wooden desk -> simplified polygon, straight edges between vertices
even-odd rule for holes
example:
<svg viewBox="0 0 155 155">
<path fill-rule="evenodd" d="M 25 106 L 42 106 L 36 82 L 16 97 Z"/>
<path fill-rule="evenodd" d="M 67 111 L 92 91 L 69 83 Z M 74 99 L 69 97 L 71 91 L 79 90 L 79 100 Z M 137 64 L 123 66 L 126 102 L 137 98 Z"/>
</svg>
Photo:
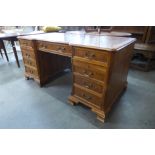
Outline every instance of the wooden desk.
<svg viewBox="0 0 155 155">
<path fill-rule="evenodd" d="M 11 42 L 12 47 L 15 57 L 17 64 L 18 67 L 20 67 L 20 66 L 17 53 L 15 45 L 15 41 L 18 41 L 17 37 L 20 36 L 30 35 L 34 34 L 32 35 L 44 33 L 43 31 L 32 31 L 34 32 L 29 32 L 25 33 L 27 32 L 22 32 L 8 33 L 0 33 L 0 44 L 1 44 L 7 59 L 8 62 L 9 60 L 9 59 L 7 55 L 7 54 L 3 40 L 6 40 Z"/>
<path fill-rule="evenodd" d="M 96 113 L 99 120 L 104 121 L 106 115 L 110 110 L 112 105 L 118 98 L 123 91 L 127 86 L 127 77 L 130 60 L 132 55 L 132 51 L 134 46 L 135 40 L 134 38 L 120 37 L 105 36 L 95 35 L 81 34 L 65 33 L 51 33 L 47 34 L 33 35 L 28 36 L 18 37 L 22 51 L 23 58 L 25 66 L 25 78 L 32 78 L 37 81 L 41 85 L 45 84 L 51 77 L 60 72 L 66 68 L 72 67 L 72 72 L 73 80 L 71 96 L 69 98 L 69 103 L 73 104 L 81 103 L 91 108 L 92 111 Z"/>
</svg>

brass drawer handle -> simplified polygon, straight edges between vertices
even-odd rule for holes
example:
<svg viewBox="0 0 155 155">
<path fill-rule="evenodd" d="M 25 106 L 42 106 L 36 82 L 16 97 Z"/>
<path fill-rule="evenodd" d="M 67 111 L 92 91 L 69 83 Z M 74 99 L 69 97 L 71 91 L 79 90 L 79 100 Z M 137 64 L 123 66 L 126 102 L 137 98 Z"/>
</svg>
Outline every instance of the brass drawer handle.
<svg viewBox="0 0 155 155">
<path fill-rule="evenodd" d="M 33 74 L 33 72 L 34 71 L 30 70 L 30 73 Z"/>
<path fill-rule="evenodd" d="M 57 50 L 57 51 L 61 51 L 61 50 L 60 46 Z"/>
<path fill-rule="evenodd" d="M 66 47 L 61 47 L 61 51 L 62 49 L 64 52 L 65 48 Z"/>
<path fill-rule="evenodd" d="M 47 45 L 43 45 L 42 48 L 47 48 Z"/>
<path fill-rule="evenodd" d="M 86 88 L 90 88 L 90 86 L 89 85 L 85 85 Z"/>
<path fill-rule="evenodd" d="M 42 43 L 41 45 L 40 43 L 40 47 L 43 48 L 47 48 L 47 45 Z"/>
<path fill-rule="evenodd" d="M 84 76 L 89 77 L 89 75 L 88 74 L 84 74 Z"/>
<path fill-rule="evenodd" d="M 91 84 L 84 83 L 84 86 L 87 88 L 94 88 L 94 86 L 95 85 Z"/>
<path fill-rule="evenodd" d="M 82 98 L 83 97 L 88 100 L 92 99 L 92 97 L 88 95 L 84 94 L 82 94 Z"/>
<path fill-rule="evenodd" d="M 83 72 L 84 76 L 88 76 L 87 77 L 94 75 L 93 72 L 86 73 L 88 72 L 85 70 Z"/>
<path fill-rule="evenodd" d="M 65 48 L 63 47 L 59 47 L 57 51 L 63 52 L 64 50 L 65 52 Z"/>
<path fill-rule="evenodd" d="M 90 55 L 87 51 L 85 54 L 85 56 L 86 58 L 91 59 L 95 57 L 95 54 L 94 53 L 90 53 Z"/>
<path fill-rule="evenodd" d="M 26 57 L 28 57 L 29 59 L 30 55 L 31 54 L 26 53 L 26 55 L 25 53 Z"/>
<path fill-rule="evenodd" d="M 91 58 L 95 57 L 95 54 L 93 53 L 91 53 L 89 57 Z"/>
<path fill-rule="evenodd" d="M 86 70 L 84 70 L 83 73 L 84 76 L 89 77 L 89 76 Z"/>
<path fill-rule="evenodd" d="M 90 72 L 89 71 L 88 76 L 92 76 L 93 74 L 94 73 Z"/>
</svg>

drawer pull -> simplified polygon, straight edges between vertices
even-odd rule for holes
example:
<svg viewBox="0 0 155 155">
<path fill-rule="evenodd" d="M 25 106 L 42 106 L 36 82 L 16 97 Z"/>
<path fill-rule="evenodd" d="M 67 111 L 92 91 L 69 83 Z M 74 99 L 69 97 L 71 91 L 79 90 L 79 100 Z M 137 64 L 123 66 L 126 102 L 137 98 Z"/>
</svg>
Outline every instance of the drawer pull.
<svg viewBox="0 0 155 155">
<path fill-rule="evenodd" d="M 60 47 L 56 50 L 59 51 L 61 52 L 61 48 Z"/>
<path fill-rule="evenodd" d="M 91 99 L 92 99 L 92 97 L 85 94 L 82 94 L 82 98 L 83 97 L 88 100 Z"/>
<path fill-rule="evenodd" d="M 57 51 L 63 52 L 64 50 L 65 52 L 65 48 L 63 47 L 59 47 Z"/>
<path fill-rule="evenodd" d="M 96 55 L 92 53 L 91 55 L 90 53 L 90 58 L 96 57 L 94 56 Z"/>
<path fill-rule="evenodd" d="M 86 88 L 90 88 L 90 86 L 89 85 L 85 85 Z"/>
<path fill-rule="evenodd" d="M 93 72 L 86 73 L 88 72 L 85 70 L 83 72 L 84 76 L 87 76 L 88 77 L 93 75 Z"/>
<path fill-rule="evenodd" d="M 64 51 L 66 49 L 63 47 L 60 49 Z"/>
<path fill-rule="evenodd" d="M 86 58 L 91 59 L 95 57 L 95 54 L 94 53 L 90 53 L 90 54 L 86 52 L 85 55 Z"/>
<path fill-rule="evenodd" d="M 42 48 L 47 48 L 47 45 L 43 45 Z"/>
<path fill-rule="evenodd" d="M 42 43 L 41 45 L 40 43 L 40 47 L 43 48 L 47 48 L 47 45 Z"/>
<path fill-rule="evenodd" d="M 94 75 L 93 74 L 91 71 L 89 74 L 88 72 L 88 76 Z"/>
<path fill-rule="evenodd" d="M 26 53 L 26 57 L 28 57 L 29 59 L 30 55 L 31 54 Z"/>
<path fill-rule="evenodd" d="M 89 84 L 84 83 L 84 86 L 87 88 L 93 88 L 95 86 L 93 84 L 87 85 Z"/>
<path fill-rule="evenodd" d="M 33 72 L 34 71 L 30 70 L 30 73 L 33 74 Z"/>
</svg>

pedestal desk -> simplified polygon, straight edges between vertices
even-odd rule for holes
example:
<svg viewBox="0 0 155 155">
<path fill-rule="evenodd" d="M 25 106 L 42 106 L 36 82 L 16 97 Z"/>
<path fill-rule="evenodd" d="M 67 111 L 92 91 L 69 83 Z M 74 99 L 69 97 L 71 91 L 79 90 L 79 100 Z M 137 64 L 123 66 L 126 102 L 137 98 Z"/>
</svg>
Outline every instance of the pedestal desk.
<svg viewBox="0 0 155 155">
<path fill-rule="evenodd" d="M 105 116 L 111 108 L 112 104 L 116 101 L 123 91 L 127 86 L 127 77 L 130 60 L 132 55 L 132 51 L 134 46 L 135 40 L 134 38 L 107 36 L 99 35 L 95 35 L 80 33 L 67 33 L 53 33 L 34 35 L 18 37 L 20 44 L 22 52 L 25 69 L 25 76 L 27 79 L 32 78 L 40 84 L 41 86 L 48 82 L 50 78 L 61 72 L 67 68 L 71 68 L 72 72 L 73 79 L 72 84 L 72 90 L 71 94 L 68 99 L 69 103 L 73 105 L 81 103 L 89 107 L 92 111 L 96 113 L 98 119 L 104 122 Z"/>
</svg>

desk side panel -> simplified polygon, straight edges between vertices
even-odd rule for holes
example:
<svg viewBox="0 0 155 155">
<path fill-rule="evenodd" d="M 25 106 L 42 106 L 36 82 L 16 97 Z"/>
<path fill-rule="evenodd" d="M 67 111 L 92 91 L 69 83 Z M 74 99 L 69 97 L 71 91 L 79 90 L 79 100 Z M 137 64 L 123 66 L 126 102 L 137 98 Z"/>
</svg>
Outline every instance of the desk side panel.
<svg viewBox="0 0 155 155">
<path fill-rule="evenodd" d="M 129 67 L 130 62 L 131 60 L 134 44 L 134 43 L 131 44 L 122 49 L 118 52 L 116 52 L 112 53 L 112 58 L 111 65 L 109 73 L 109 77 L 107 90 L 105 100 L 105 105 L 104 109 L 107 114 L 111 108 L 112 104 L 119 98 L 121 94 L 125 89 L 127 86 L 127 78 Z"/>
</svg>

